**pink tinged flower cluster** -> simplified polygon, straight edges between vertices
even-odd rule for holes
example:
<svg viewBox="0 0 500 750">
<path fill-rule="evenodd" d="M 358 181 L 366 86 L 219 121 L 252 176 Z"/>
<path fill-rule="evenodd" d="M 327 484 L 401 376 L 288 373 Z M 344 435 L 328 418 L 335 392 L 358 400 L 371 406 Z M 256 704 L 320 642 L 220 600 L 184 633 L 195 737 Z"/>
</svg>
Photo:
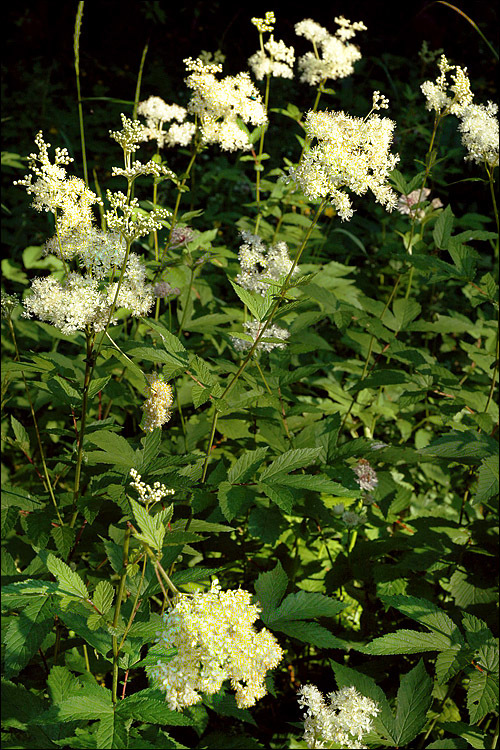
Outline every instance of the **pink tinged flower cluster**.
<svg viewBox="0 0 500 750">
<path fill-rule="evenodd" d="M 369 462 L 365 459 L 360 459 L 357 464 L 353 469 L 353 470 L 356 475 L 358 483 L 362 490 L 370 491 L 374 490 L 378 483 L 378 480 L 376 472 L 371 466 Z"/>
<path fill-rule="evenodd" d="M 146 376 L 149 386 L 148 398 L 143 405 L 143 418 L 141 422 L 142 429 L 146 432 L 151 432 L 157 427 L 161 427 L 170 420 L 172 413 L 169 409 L 173 403 L 173 391 L 171 386 L 167 383 L 163 381 L 161 377 L 156 374 L 150 374 Z"/>
<path fill-rule="evenodd" d="M 315 685 L 307 684 L 300 689 L 298 700 L 300 706 L 306 709 L 304 717 L 304 738 L 308 748 L 315 749 L 335 746 L 349 749 L 366 748 L 361 742 L 364 734 L 368 733 L 372 728 L 372 722 L 380 710 L 376 702 L 362 695 L 353 687 L 343 687 L 339 691 L 328 694 L 327 701 Z"/>
<path fill-rule="evenodd" d="M 425 216 L 427 212 L 425 208 L 418 205 L 427 200 L 431 192 L 429 188 L 412 190 L 409 194 L 400 196 L 396 208 L 397 211 L 402 214 L 408 215 L 413 219 L 422 220 Z M 434 198 L 430 204 L 430 209 L 433 210 L 443 207 L 442 201 L 438 198 Z"/>
<path fill-rule="evenodd" d="M 390 212 L 397 204 L 397 197 L 388 183 L 389 175 L 399 161 L 399 155 L 390 153 L 395 125 L 393 120 L 373 112 L 363 119 L 340 112 L 310 112 L 306 116 L 305 131 L 313 145 L 303 154 L 298 166 L 289 168 L 289 176 L 311 200 L 327 199 L 336 209 L 342 220 L 349 220 L 353 215 L 353 208 L 346 188 L 359 196 L 371 191 L 378 202 Z"/>
<path fill-rule="evenodd" d="M 210 695 L 219 692 L 225 680 L 229 680 L 239 708 L 249 708 L 266 694 L 265 679 L 267 671 L 276 667 L 284 655 L 275 637 L 265 627 L 258 632 L 253 625 L 259 616 L 260 609 L 251 603 L 251 593 L 240 589 L 223 591 L 215 579 L 207 593 L 181 594 L 177 597 L 172 608 L 164 615 L 165 627 L 158 635 L 158 642 L 167 652 L 174 647 L 178 651 L 174 657 L 164 662 L 160 659 L 154 667 L 147 669 L 154 685 L 164 692 L 169 709 L 178 710 L 201 702 L 203 693 Z"/>
</svg>

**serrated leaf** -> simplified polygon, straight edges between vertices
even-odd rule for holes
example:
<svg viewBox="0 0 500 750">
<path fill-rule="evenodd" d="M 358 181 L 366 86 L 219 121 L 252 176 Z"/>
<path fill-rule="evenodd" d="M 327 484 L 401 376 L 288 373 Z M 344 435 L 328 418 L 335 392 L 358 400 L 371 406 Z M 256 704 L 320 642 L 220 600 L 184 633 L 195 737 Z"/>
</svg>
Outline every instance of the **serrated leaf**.
<svg viewBox="0 0 500 750">
<path fill-rule="evenodd" d="M 426 652 L 429 651 L 443 651 L 451 647 L 452 643 L 449 637 L 435 633 L 426 633 L 408 630 L 400 630 L 394 633 L 390 633 L 376 639 L 359 650 L 366 654 L 377 655 L 382 655 Z"/>
<path fill-rule="evenodd" d="M 71 569 L 68 565 L 50 553 L 47 559 L 47 567 L 52 574 L 58 579 L 59 586 L 58 592 L 67 594 L 88 600 L 88 592 L 84 583 L 78 574 Z"/>
<path fill-rule="evenodd" d="M 94 720 L 113 715 L 114 714 L 110 691 L 104 688 L 101 688 L 103 694 L 95 693 L 91 695 L 79 696 L 72 696 L 62 701 L 58 706 L 58 716 L 62 721 L 85 720 Z"/>
<path fill-rule="evenodd" d="M 118 713 L 113 712 L 101 717 L 99 723 L 96 734 L 96 747 L 100 750 L 125 750 L 128 746 L 128 730 L 126 724 Z"/>
<path fill-rule="evenodd" d="M 272 622 L 272 629 L 282 632 L 289 636 L 321 648 L 328 648 L 347 649 L 347 643 L 336 637 L 332 634 L 325 627 L 313 621 L 297 620 L 294 621 L 282 620 Z"/>
<path fill-rule="evenodd" d="M 253 476 L 262 463 L 268 450 L 267 446 L 243 453 L 231 467 L 228 472 L 227 478 L 228 482 L 233 484 L 238 483 L 244 483 L 249 481 Z"/>
<path fill-rule="evenodd" d="M 78 680 L 72 672 L 65 666 L 53 666 L 47 679 L 47 685 L 51 699 L 54 705 L 68 698 L 70 693 L 79 688 L 79 684 Z"/>
<path fill-rule="evenodd" d="M 445 209 L 440 214 L 435 224 L 433 231 L 433 238 L 437 247 L 441 249 L 446 249 L 448 245 L 450 238 L 454 220 L 454 216 L 450 206 L 448 204 Z"/>
<path fill-rule="evenodd" d="M 52 528 L 51 533 L 57 548 L 57 550 L 62 557 L 67 558 L 72 547 L 76 536 L 76 530 L 67 526 L 57 526 Z"/>
<path fill-rule="evenodd" d="M 32 601 L 20 612 L 18 616 L 11 619 L 5 635 L 5 676 L 8 678 L 15 675 L 25 667 L 52 628 L 54 614 L 50 603 L 45 597 L 40 597 L 36 601 Z"/>
<path fill-rule="evenodd" d="M 471 675 L 467 690 L 467 706 L 469 713 L 471 723 L 478 723 L 487 713 L 498 710 L 498 699 L 499 687 L 498 680 L 493 676 L 485 672 L 474 671 Z"/>
<path fill-rule="evenodd" d="M 422 660 L 420 660 L 415 668 L 401 678 L 400 687 L 397 694 L 397 706 L 395 726 L 395 738 L 397 747 L 405 746 L 417 736 L 426 722 L 426 715 L 432 701 L 432 681 L 426 671 Z"/>
<path fill-rule="evenodd" d="M 243 288 L 229 279 L 230 282 L 234 290 L 244 305 L 246 305 L 252 314 L 258 321 L 263 321 L 270 307 L 270 302 L 260 294 L 251 292 Z"/>
<path fill-rule="evenodd" d="M 222 482 L 219 487 L 218 495 L 217 495 L 221 511 L 228 522 L 229 522 L 239 514 L 241 510 L 247 503 L 253 499 L 254 494 L 245 487 L 235 486 L 227 482 Z"/>
<path fill-rule="evenodd" d="M 439 457 L 457 460 L 465 462 L 476 462 L 484 459 L 485 455 L 496 454 L 498 450 L 498 443 L 488 436 L 472 430 L 466 430 L 462 432 L 452 430 L 446 435 L 442 436 L 418 451 L 423 455 L 434 455 Z"/>
<path fill-rule="evenodd" d="M 278 606 L 285 593 L 288 583 L 288 578 L 279 560 L 274 569 L 259 575 L 255 583 L 255 589 L 257 598 L 262 608 L 262 616 L 264 621 L 266 621 L 268 614 L 272 613 Z"/>
<path fill-rule="evenodd" d="M 458 645 L 438 653 L 435 663 L 436 676 L 439 684 L 444 685 L 470 662 L 470 651 L 462 648 Z"/>
<path fill-rule="evenodd" d="M 141 693 L 137 693 L 119 702 L 117 709 L 117 713 L 124 719 L 133 719 L 142 722 L 161 725 L 182 726 L 191 726 L 195 723 L 192 718 L 177 711 L 170 710 L 164 701 L 159 700 L 148 697 L 141 697 Z"/>
<path fill-rule="evenodd" d="M 92 600 L 94 605 L 102 614 L 106 614 L 111 607 L 114 596 L 114 588 L 108 580 L 99 582 L 92 596 Z"/>
<path fill-rule="evenodd" d="M 479 467 L 477 487 L 472 499 L 472 503 L 485 502 L 499 493 L 499 471 L 498 456 L 492 455 L 483 459 Z"/>
<path fill-rule="evenodd" d="M 286 513 L 290 513 L 292 509 L 294 501 L 294 494 L 285 486 L 277 484 L 270 484 L 263 482 L 258 485 L 259 490 L 265 493 L 266 496 L 270 499 L 280 508 Z"/>
<path fill-rule="evenodd" d="M 428 600 L 420 598 L 400 595 L 382 597 L 383 601 L 409 617 L 422 624 L 437 633 L 447 636 L 455 642 L 463 642 L 463 639 L 457 626 L 449 616 L 441 609 Z"/>
<path fill-rule="evenodd" d="M 129 468 L 134 468 L 136 461 L 136 454 L 126 439 L 116 433 L 106 430 L 102 430 L 91 434 L 86 439 L 102 449 L 103 453 L 97 455 L 101 462 L 106 463 L 115 464 Z M 92 458 L 96 460 L 95 453 Z"/>
<path fill-rule="evenodd" d="M 11 424 L 17 443 L 23 452 L 28 455 L 30 454 L 30 443 L 29 436 L 26 430 L 22 424 L 11 414 Z"/>
<path fill-rule="evenodd" d="M 323 616 L 328 617 L 332 617 L 336 615 L 345 608 L 346 605 L 322 594 L 313 592 L 300 591 L 293 594 L 289 594 L 272 614 L 267 616 L 269 624 L 275 620 L 289 620 L 306 619 Z"/>
<path fill-rule="evenodd" d="M 420 304 L 414 300 L 401 298 L 396 300 L 393 305 L 393 313 L 395 320 L 395 327 L 393 328 L 390 321 L 386 321 L 386 325 L 390 328 L 396 331 L 404 330 L 410 322 L 418 316 L 421 310 Z"/>
<path fill-rule="evenodd" d="M 260 481 L 268 480 L 278 474 L 283 473 L 287 473 L 298 468 L 303 468 L 311 464 L 318 456 L 321 450 L 318 446 L 317 448 L 311 448 L 293 449 L 285 452 L 271 463 L 262 473 L 259 478 Z"/>
</svg>

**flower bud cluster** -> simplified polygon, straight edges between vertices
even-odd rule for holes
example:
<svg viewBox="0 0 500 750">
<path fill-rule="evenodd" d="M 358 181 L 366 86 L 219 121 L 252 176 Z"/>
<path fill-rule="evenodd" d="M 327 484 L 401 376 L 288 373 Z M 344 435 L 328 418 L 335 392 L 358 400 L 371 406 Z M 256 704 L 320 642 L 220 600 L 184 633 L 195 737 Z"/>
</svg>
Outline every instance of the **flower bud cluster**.
<svg viewBox="0 0 500 750">
<path fill-rule="evenodd" d="M 336 80 L 352 74 L 354 70 L 354 63 L 362 57 L 358 47 L 348 42 L 359 31 L 368 28 L 361 22 L 351 22 L 341 16 L 334 19 L 339 28 L 333 36 L 323 27 L 311 19 L 305 19 L 295 25 L 296 34 L 304 37 L 311 41 L 314 47 L 314 52 L 308 52 L 300 58 L 298 64 L 301 75 L 300 80 L 314 86 L 329 79 Z"/>
<path fill-rule="evenodd" d="M 298 165 L 289 169 L 290 176 L 311 200 L 326 198 L 333 204 L 342 220 L 349 220 L 353 214 L 351 202 L 347 193 L 341 189 L 346 187 L 358 195 L 364 195 L 369 189 L 374 195 L 376 200 L 390 212 L 397 204 L 397 197 L 388 183 L 389 175 L 399 160 L 399 156 L 390 153 L 395 121 L 374 113 L 363 119 L 340 112 L 311 112 L 306 116 L 305 129 L 309 139 L 316 139 L 316 144 L 304 153 Z"/>
<path fill-rule="evenodd" d="M 285 242 L 279 242 L 266 249 L 265 245 L 260 237 L 244 230 L 241 234 L 243 243 L 240 247 L 238 255 L 242 272 L 237 275 L 235 281 L 242 287 L 251 291 L 257 291 L 264 297 L 269 287 L 269 281 L 278 282 L 289 273 L 293 265 L 288 253 L 288 248 Z M 295 267 L 293 274 L 294 276 L 300 269 Z"/>
<path fill-rule="evenodd" d="M 159 482 L 155 482 L 152 489 L 150 485 L 144 483 L 140 474 L 133 468 L 130 471 L 130 475 L 133 480 L 130 484 L 138 493 L 141 501 L 147 506 L 151 504 L 159 502 L 168 495 L 174 494 L 175 490 L 171 489 L 167 489 L 165 485 Z"/>
<path fill-rule="evenodd" d="M 159 375 L 153 373 L 146 376 L 149 384 L 149 392 L 148 397 L 143 406 L 143 418 L 141 424 L 142 429 L 146 432 L 150 432 L 168 422 L 171 417 L 172 413 L 169 408 L 173 403 L 173 394 L 172 387 L 167 383 L 165 383 Z"/>
<path fill-rule="evenodd" d="M 256 26 L 259 33 L 273 32 L 276 19 L 273 11 L 269 11 L 265 13 L 265 18 L 259 18 L 255 17 L 251 18 L 251 23 Z"/>
<path fill-rule="evenodd" d="M 470 87 L 470 82 L 467 73 L 467 68 L 451 65 L 443 53 L 438 63 L 440 74 L 435 82 L 426 81 L 421 85 L 421 89 L 427 100 L 426 109 L 435 111 L 442 116 L 448 114 L 453 114 L 460 117 L 466 107 L 472 104 L 473 96 Z M 452 84 L 447 80 L 448 73 L 450 73 Z"/>
<path fill-rule="evenodd" d="M 25 187 L 28 193 L 34 196 L 32 206 L 39 212 L 44 211 L 53 213 L 56 221 L 57 233 L 60 238 L 76 229 L 92 227 L 92 205 L 100 202 L 98 196 L 89 189 L 81 179 L 75 176 L 68 177 L 64 167 L 73 160 L 65 148 L 55 148 L 54 164 L 50 162 L 48 151 L 50 144 L 45 142 L 41 130 L 34 139 L 38 149 L 38 154 L 29 154 L 29 167 L 33 173 L 14 183 Z M 37 179 L 33 183 L 33 174 Z"/>
<path fill-rule="evenodd" d="M 158 635 L 158 641 L 167 651 L 175 647 L 178 654 L 164 663 L 159 659 L 156 665 L 148 670 L 154 685 L 164 692 L 170 710 L 178 710 L 201 702 L 203 693 L 210 695 L 219 692 L 225 680 L 229 680 L 236 695 L 236 702 L 239 708 L 249 708 L 267 693 L 264 682 L 267 670 L 275 668 L 282 659 L 283 653 L 275 637 L 265 627 L 258 633 L 253 625 L 259 616 L 260 609 L 251 603 L 251 593 L 240 589 L 223 591 L 216 578 L 207 593 L 181 594 L 176 598 L 173 608 L 164 615 L 165 627 Z"/>
<path fill-rule="evenodd" d="M 238 124 L 237 117 L 247 124 L 260 125 L 267 123 L 267 115 L 259 92 L 252 82 L 248 73 L 244 72 L 218 80 L 215 75 L 223 70 L 221 65 L 212 63 L 205 64 L 201 59 L 186 58 L 184 62 L 190 75 L 186 79 L 186 85 L 194 91 L 187 109 L 199 117 L 203 143 L 209 144 L 218 143 L 223 150 L 233 151 L 239 149 L 247 150 L 252 147 L 247 134 Z"/>
<path fill-rule="evenodd" d="M 298 701 L 300 706 L 306 709 L 304 720 L 304 738 L 308 748 L 325 748 L 335 746 L 348 749 L 355 748 L 367 748 L 361 744 L 362 737 L 372 729 L 372 719 L 381 711 L 376 702 L 362 695 L 353 687 L 343 687 L 339 691 L 328 694 L 329 704 L 315 685 L 307 684 L 300 688 Z"/>
<path fill-rule="evenodd" d="M 268 41 L 264 43 L 263 49 L 259 50 L 248 59 L 248 63 L 252 70 L 257 80 L 262 80 L 265 76 L 270 75 L 274 77 L 293 78 L 293 67 L 295 60 L 295 53 L 293 47 L 287 47 L 282 40 L 276 41 L 272 34 Z"/>
</svg>

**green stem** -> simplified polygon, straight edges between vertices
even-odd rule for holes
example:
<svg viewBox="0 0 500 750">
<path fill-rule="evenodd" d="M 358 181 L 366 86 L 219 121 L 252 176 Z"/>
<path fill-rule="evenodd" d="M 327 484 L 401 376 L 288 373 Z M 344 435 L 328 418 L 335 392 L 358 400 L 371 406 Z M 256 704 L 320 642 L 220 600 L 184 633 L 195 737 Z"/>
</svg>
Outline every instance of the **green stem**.
<svg viewBox="0 0 500 750">
<path fill-rule="evenodd" d="M 187 293 L 186 300 L 181 321 L 177 333 L 177 337 L 179 337 L 183 329 L 189 305 L 191 294 L 192 285 L 194 280 L 195 272 L 195 267 L 193 264 L 191 267 L 191 273 Z"/>
<path fill-rule="evenodd" d="M 77 93 L 79 120 L 82 154 L 83 169 L 85 182 L 88 188 L 89 183 L 88 178 L 85 139 L 84 133 L 83 112 L 81 95 L 80 82 L 79 55 L 79 42 L 84 5 L 83 1 L 79 2 L 76 16 L 74 32 L 74 63 L 76 78 Z"/>
<path fill-rule="evenodd" d="M 226 387 L 220 398 L 223 399 L 227 396 L 249 363 L 260 341 L 264 336 L 274 317 L 285 297 L 290 285 L 291 279 L 312 232 L 317 223 L 328 199 L 324 198 L 321 202 L 313 219 L 306 233 L 288 274 L 283 283 L 281 290 L 269 312 L 263 325 L 248 353 L 235 374 Z M 215 432 L 218 415 L 217 409 L 214 405 L 214 414 L 211 427 L 211 432 L 206 454 L 201 481 L 202 484 L 205 480 Z"/>
<path fill-rule="evenodd" d="M 115 606 L 113 622 L 113 628 L 117 627 L 119 620 L 122 601 L 126 582 L 131 528 L 127 527 L 124 537 L 122 558 L 123 562 L 123 572 L 120 579 Z M 118 673 L 118 663 L 120 650 L 118 646 L 118 640 L 117 636 L 112 636 L 113 660 L 112 698 L 113 703 L 117 703 Z"/>
<path fill-rule="evenodd" d="M 81 469 L 83 457 L 83 449 L 86 426 L 89 388 L 92 376 L 94 366 L 93 353 L 93 336 L 87 327 L 86 334 L 86 357 L 85 361 L 86 365 L 83 388 L 81 418 L 80 429 L 78 439 L 78 447 L 75 476 L 73 498 L 73 515 L 70 522 L 70 527 L 73 527 L 77 516 L 77 502 L 79 497 L 80 491 Z"/>
<path fill-rule="evenodd" d="M 254 234 L 257 233 L 260 220 L 262 216 L 260 204 L 261 201 L 260 196 L 260 176 L 262 169 L 261 160 L 263 152 L 264 139 L 266 130 L 266 126 L 264 123 L 261 127 L 261 131 L 258 155 L 255 161 L 256 179 L 256 194 L 257 214 Z M 268 109 L 270 82 L 270 74 L 266 74 L 266 83 L 264 103 L 264 107 L 267 115 Z"/>
</svg>

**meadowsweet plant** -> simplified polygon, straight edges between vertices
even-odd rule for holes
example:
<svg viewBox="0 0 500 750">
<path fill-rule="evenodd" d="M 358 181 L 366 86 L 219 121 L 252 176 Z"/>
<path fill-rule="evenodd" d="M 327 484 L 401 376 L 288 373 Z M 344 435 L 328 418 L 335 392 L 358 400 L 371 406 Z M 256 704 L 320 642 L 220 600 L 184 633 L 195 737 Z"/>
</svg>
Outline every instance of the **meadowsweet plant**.
<svg viewBox="0 0 500 750">
<path fill-rule="evenodd" d="M 130 60 L 118 60 L 120 95 L 99 68 L 103 82 L 93 85 L 91 67 L 100 54 L 79 55 L 91 30 L 81 1 L 76 11 L 71 89 L 65 92 L 63 59 L 52 70 L 38 113 L 39 90 L 30 89 L 30 107 L 10 113 L 18 97 L 7 97 L 4 207 L 7 239 L 2 296 L 3 361 L 2 472 L 3 737 L 8 747 L 221 748 L 495 747 L 498 735 L 498 644 L 496 568 L 498 525 L 498 215 L 495 190 L 498 165 L 498 125 L 489 44 L 469 57 L 476 22 L 471 20 L 460 60 L 426 44 L 419 55 L 394 56 L 370 29 L 371 56 L 363 58 L 367 27 L 340 14 L 324 25 L 268 9 L 261 18 L 243 11 L 230 22 L 213 8 L 215 53 L 206 40 L 212 24 L 202 7 L 189 36 L 158 3 L 139 3 L 133 11 L 164 30 L 146 40 L 137 75 Z M 242 32 L 250 45 L 243 56 L 232 35 Z M 197 26 L 204 29 L 203 51 L 195 42 Z M 21 141 L 28 126 L 35 153 Z"/>
</svg>

